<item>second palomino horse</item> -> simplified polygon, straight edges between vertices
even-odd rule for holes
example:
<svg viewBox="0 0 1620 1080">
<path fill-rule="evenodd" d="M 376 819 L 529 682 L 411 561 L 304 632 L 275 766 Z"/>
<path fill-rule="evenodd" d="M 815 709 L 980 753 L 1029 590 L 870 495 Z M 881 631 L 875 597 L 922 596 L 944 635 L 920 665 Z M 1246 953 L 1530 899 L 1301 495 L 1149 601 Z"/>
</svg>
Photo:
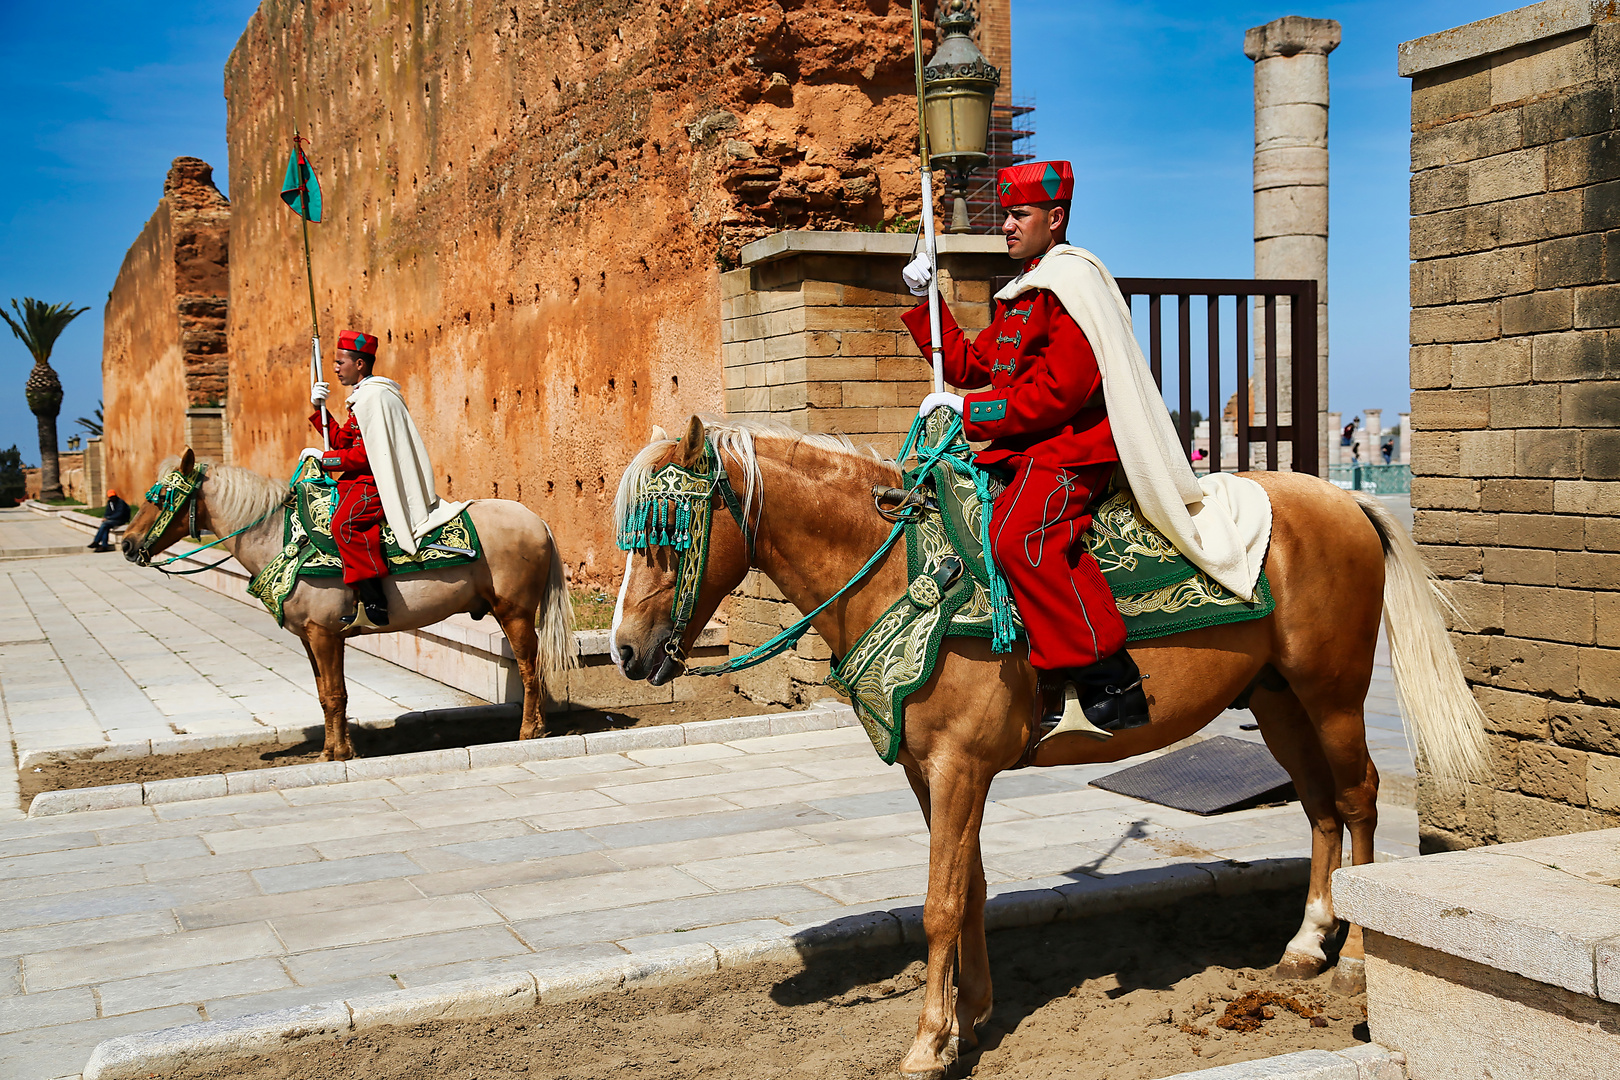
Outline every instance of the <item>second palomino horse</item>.
<svg viewBox="0 0 1620 1080">
<path fill-rule="evenodd" d="M 1378 776 L 1366 746 L 1363 714 L 1381 616 L 1386 622 L 1395 677 L 1420 750 L 1437 775 L 1468 776 L 1483 770 L 1483 719 L 1466 685 L 1420 555 L 1400 525 L 1381 504 L 1298 473 L 1250 473 L 1270 497 L 1275 521 L 1265 565 L 1276 607 L 1269 617 L 1154 638 L 1131 645 L 1148 688 L 1152 723 L 1099 742 L 1080 733 L 1059 734 L 1041 743 L 1032 764 L 1048 766 L 1114 761 L 1163 748 L 1194 733 L 1245 694 L 1268 747 L 1291 776 L 1312 830 L 1312 866 L 1304 921 L 1282 956 L 1281 973 L 1308 977 L 1327 966 L 1324 940 L 1336 927 L 1330 885 L 1348 825 L 1353 864 L 1372 862 Z M 1035 673 L 1022 646 L 998 656 L 984 638 L 948 638 L 931 679 L 907 699 L 899 757 L 931 833 L 924 923 L 928 941 L 927 991 L 914 1042 L 901 1063 L 906 1077 L 943 1077 L 961 1045 L 976 1046 L 975 1027 L 990 1015 L 992 996 L 983 914 L 986 892 L 978 835 L 992 778 L 1022 758 L 1032 733 Z M 802 611 L 811 612 L 853 578 L 891 531 L 868 493 L 902 483 L 898 466 L 855 451 L 845 440 L 744 423 L 704 423 L 695 416 L 682 440 L 656 439 L 631 462 L 618 490 L 620 525 L 653 473 L 672 463 L 698 473 L 718 461 L 706 570 L 693 607 L 680 622 L 686 639 L 696 636 L 720 602 L 755 565 Z M 657 545 L 630 555 L 612 630 L 615 660 L 628 677 L 663 683 L 677 675 L 692 640 L 675 640 L 672 607 L 681 552 Z M 812 622 L 835 656 L 845 656 L 856 639 L 908 588 L 904 545 L 898 545 L 861 581 Z M 1362 932 L 1352 926 L 1341 950 L 1337 984 L 1352 990 L 1361 982 Z"/>
<path fill-rule="evenodd" d="M 561 560 L 547 524 L 520 502 L 480 498 L 467 509 L 482 544 L 482 557 L 469 564 L 388 576 L 383 584 L 392 618 L 382 633 L 418 629 L 459 613 L 494 614 L 512 647 L 524 689 L 520 739 L 544 736 L 543 692 L 545 675 L 575 663 L 571 609 Z M 293 512 L 286 484 L 240 468 L 198 466 L 189 447 L 181 459 L 170 458 L 159 467 L 159 482 L 126 531 L 121 547 L 127 559 L 142 565 L 187 534 L 211 530 L 250 574 L 256 574 L 283 549 L 285 516 Z M 348 729 L 344 653 L 347 636 L 340 619 L 354 608 L 353 594 L 338 577 L 300 578 L 282 605 L 283 625 L 302 640 L 314 671 L 326 725 L 322 760 L 345 760 L 355 756 Z"/>
</svg>

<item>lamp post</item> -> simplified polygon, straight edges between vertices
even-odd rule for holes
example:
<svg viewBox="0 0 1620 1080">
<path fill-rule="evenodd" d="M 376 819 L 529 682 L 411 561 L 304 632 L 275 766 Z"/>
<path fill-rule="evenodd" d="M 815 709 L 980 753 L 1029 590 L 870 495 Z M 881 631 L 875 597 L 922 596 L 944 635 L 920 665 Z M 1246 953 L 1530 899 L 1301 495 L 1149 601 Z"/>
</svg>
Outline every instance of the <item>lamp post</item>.
<svg viewBox="0 0 1620 1080">
<path fill-rule="evenodd" d="M 977 21 L 965 8 L 964 0 L 950 0 L 949 10 L 938 23 L 945 36 L 923 73 L 930 164 L 949 173 L 954 196 L 950 233 L 968 233 L 970 229 L 966 200 L 968 180 L 972 171 L 989 163 L 987 148 L 992 103 L 1001 79 L 1000 69 L 988 63 L 970 38 Z"/>
</svg>

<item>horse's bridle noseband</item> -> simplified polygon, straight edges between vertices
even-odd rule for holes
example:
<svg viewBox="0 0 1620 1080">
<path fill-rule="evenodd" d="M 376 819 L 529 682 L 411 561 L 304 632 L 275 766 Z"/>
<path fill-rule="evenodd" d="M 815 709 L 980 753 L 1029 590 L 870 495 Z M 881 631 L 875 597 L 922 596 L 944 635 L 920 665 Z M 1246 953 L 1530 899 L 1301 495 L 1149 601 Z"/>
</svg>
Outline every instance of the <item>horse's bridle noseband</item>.
<svg viewBox="0 0 1620 1080">
<path fill-rule="evenodd" d="M 146 494 L 145 501 L 157 508 L 158 514 L 152 525 L 147 529 L 136 550 L 136 562 L 143 567 L 150 564 L 153 544 L 166 532 L 176 516 L 183 510 L 188 510 L 188 537 L 195 540 L 200 538 L 197 519 L 199 501 L 196 496 L 206 478 L 206 466 L 198 463 L 188 475 L 176 469 L 159 479 Z"/>
</svg>

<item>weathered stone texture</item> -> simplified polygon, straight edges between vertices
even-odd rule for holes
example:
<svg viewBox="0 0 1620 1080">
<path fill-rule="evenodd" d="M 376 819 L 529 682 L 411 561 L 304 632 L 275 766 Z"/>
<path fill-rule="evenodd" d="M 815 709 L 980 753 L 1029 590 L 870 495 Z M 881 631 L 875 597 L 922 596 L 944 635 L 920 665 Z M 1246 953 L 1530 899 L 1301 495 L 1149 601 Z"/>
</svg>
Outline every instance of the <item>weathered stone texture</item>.
<svg viewBox="0 0 1620 1080">
<path fill-rule="evenodd" d="M 308 312 L 297 220 L 278 199 L 292 128 L 300 125 L 325 188 L 326 222 L 311 228 L 318 307 L 328 348 L 341 328 L 380 335 L 379 372 L 400 381 L 433 456 L 441 495 L 521 499 L 550 522 L 575 579 L 612 580 L 621 566 L 612 538 L 611 503 L 620 472 L 656 422 L 675 428 L 692 412 L 717 412 L 724 402 L 719 277 L 745 241 L 785 227 L 854 228 L 918 213 L 908 7 L 888 0 L 848 8 L 831 0 L 684 0 L 678 3 L 397 4 L 376 0 L 320 5 L 264 0 L 224 72 L 233 202 L 230 426 L 236 463 L 282 476 L 306 443 Z"/>
<path fill-rule="evenodd" d="M 1459 610 L 1454 637 L 1478 699 L 1488 716 L 1495 772 L 1487 783 L 1447 788 L 1419 784 L 1424 843 L 1432 849 L 1511 840 L 1612 824 L 1620 751 L 1620 488 L 1620 307 L 1620 86 L 1614 64 L 1620 17 L 1597 5 L 1546 26 L 1522 11 L 1402 45 L 1402 72 L 1412 75 L 1411 361 L 1415 532 L 1431 565 L 1450 585 Z"/>
<path fill-rule="evenodd" d="M 106 482 L 128 498 L 139 493 L 154 480 L 157 462 L 179 451 L 190 433 L 188 407 L 215 408 L 224 405 L 228 390 L 226 314 L 229 285 L 228 246 L 231 208 L 213 184 L 211 166 L 197 158 L 181 157 L 172 163 L 158 207 L 126 255 L 106 305 L 103 354 L 104 442 Z M 213 456 L 225 437 L 221 431 L 197 452 Z"/>
</svg>

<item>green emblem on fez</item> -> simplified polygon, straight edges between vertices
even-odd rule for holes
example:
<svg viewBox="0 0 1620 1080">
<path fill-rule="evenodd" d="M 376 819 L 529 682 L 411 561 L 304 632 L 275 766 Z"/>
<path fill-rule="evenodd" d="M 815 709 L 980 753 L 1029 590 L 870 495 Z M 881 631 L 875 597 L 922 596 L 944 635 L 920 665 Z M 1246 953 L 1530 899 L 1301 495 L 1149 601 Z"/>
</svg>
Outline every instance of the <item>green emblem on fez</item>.
<svg viewBox="0 0 1620 1080">
<path fill-rule="evenodd" d="M 1054 166 L 1048 165 L 1042 178 L 1041 185 L 1051 199 L 1056 199 L 1061 186 L 1061 178 Z"/>
<path fill-rule="evenodd" d="M 1004 181 L 1000 183 L 1000 193 L 1004 196 L 1009 193 L 1012 186 L 1011 182 Z"/>
</svg>

